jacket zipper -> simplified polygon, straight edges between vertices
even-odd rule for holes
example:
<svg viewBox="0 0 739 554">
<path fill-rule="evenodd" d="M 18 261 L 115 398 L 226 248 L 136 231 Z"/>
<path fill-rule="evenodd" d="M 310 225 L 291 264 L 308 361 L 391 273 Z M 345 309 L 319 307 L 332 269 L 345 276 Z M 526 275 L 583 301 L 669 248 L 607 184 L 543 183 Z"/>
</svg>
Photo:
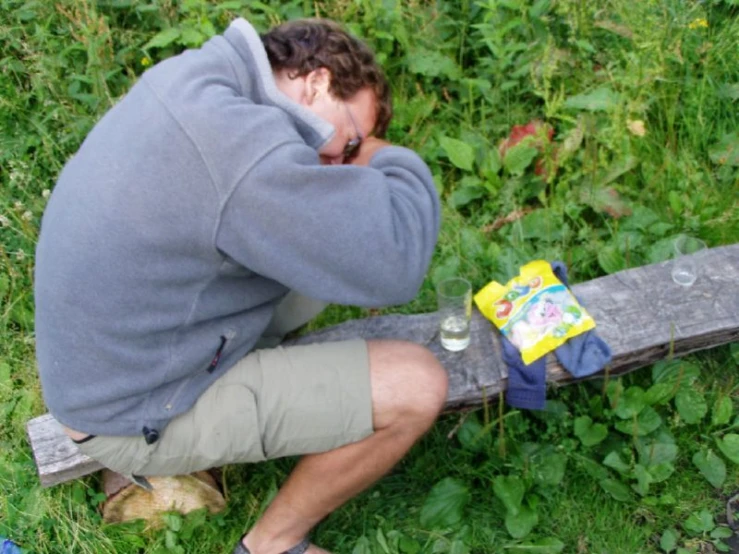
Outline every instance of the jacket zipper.
<svg viewBox="0 0 739 554">
<path fill-rule="evenodd" d="M 221 357 L 221 355 L 226 344 L 227 340 L 226 336 L 222 335 L 220 338 L 220 344 L 210 364 L 207 369 L 208 373 L 213 373 L 217 367 Z"/>
</svg>

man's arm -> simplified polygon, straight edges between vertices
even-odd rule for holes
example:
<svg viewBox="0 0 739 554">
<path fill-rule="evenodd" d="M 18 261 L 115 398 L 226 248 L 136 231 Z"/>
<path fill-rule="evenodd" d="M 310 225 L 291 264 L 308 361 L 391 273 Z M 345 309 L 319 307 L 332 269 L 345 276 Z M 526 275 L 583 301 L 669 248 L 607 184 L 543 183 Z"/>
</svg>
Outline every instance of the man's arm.
<svg viewBox="0 0 739 554">
<path fill-rule="evenodd" d="M 429 169 L 417 154 L 407 149 L 388 145 L 384 140 L 366 139 L 356 159 L 350 165 L 324 166 L 318 165 L 315 151 L 303 145 L 291 144 L 276 149 L 242 178 L 224 209 L 216 240 L 220 249 L 253 271 L 273 279 L 305 295 L 328 302 L 366 306 L 390 305 L 407 302 L 415 296 L 428 268 L 439 230 L 439 202 Z"/>
</svg>

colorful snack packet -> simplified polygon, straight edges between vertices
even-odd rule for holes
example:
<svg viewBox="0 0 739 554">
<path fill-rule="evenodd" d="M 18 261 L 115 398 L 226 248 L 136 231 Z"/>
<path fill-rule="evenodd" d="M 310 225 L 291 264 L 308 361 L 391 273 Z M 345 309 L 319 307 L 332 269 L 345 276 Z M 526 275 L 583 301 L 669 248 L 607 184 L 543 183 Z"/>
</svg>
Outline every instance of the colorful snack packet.
<svg viewBox="0 0 739 554">
<path fill-rule="evenodd" d="M 579 303 L 570 290 L 555 276 L 549 263 L 543 260 L 535 260 L 521 267 L 519 274 L 504 285 L 494 281 L 490 282 L 474 296 L 475 303 L 483 315 L 492 322 L 510 342 L 519 349 L 523 362 L 529 364 L 557 348 L 568 340 L 595 327 L 595 321 Z"/>
</svg>

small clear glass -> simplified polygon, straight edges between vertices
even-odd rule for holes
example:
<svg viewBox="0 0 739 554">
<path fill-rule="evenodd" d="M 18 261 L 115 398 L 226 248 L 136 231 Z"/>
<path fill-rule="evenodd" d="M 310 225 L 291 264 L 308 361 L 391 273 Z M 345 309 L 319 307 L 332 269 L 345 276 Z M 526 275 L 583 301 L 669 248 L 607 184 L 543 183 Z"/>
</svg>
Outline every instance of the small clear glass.
<svg viewBox="0 0 739 554">
<path fill-rule="evenodd" d="M 674 241 L 674 260 L 671 274 L 672 278 L 675 283 L 685 287 L 691 287 L 696 280 L 698 275 L 699 265 L 695 257 L 691 255 L 706 249 L 706 243 L 699 239 L 680 234 Z"/>
<path fill-rule="evenodd" d="M 441 281 L 437 286 L 437 296 L 441 343 L 442 347 L 449 351 L 455 352 L 464 350 L 470 343 L 470 330 L 472 293 L 471 284 L 463 278 L 452 278 Z"/>
</svg>

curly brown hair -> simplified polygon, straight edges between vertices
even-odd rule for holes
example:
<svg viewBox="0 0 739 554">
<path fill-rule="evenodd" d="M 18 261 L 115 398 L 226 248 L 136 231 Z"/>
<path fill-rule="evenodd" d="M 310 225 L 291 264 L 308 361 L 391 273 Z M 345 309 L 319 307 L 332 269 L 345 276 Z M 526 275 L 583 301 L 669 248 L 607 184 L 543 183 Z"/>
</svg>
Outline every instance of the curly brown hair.
<svg viewBox="0 0 739 554">
<path fill-rule="evenodd" d="M 309 19 L 301 19 L 282 24 L 261 35 L 271 66 L 275 71 L 288 70 L 290 79 L 303 76 L 318 68 L 327 68 L 331 73 L 330 92 L 339 99 L 345 100 L 349 99 L 362 89 L 369 88 L 374 92 L 376 99 L 377 118 L 373 131 L 374 136 L 383 137 L 392 117 L 392 102 L 390 88 L 383 71 L 377 63 L 371 50 L 362 42 L 348 33 L 338 24 L 329 20 Z"/>
</svg>

